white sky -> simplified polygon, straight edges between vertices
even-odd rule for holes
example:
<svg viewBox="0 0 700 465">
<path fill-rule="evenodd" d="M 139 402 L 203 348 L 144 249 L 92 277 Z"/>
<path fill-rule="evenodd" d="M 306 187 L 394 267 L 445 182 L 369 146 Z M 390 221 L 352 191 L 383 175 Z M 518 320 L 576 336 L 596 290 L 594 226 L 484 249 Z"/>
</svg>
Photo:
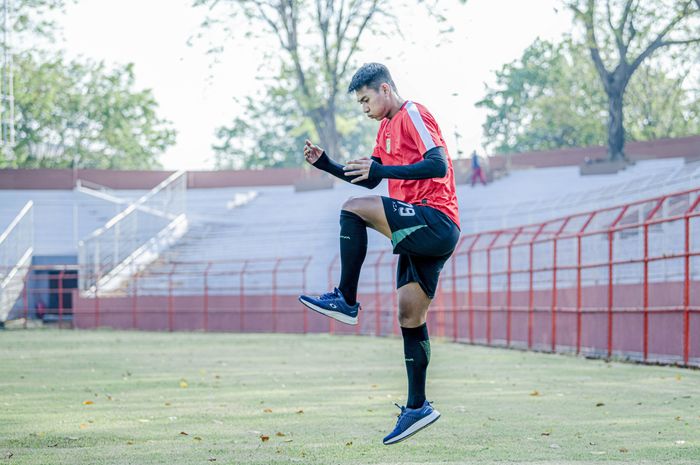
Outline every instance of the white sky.
<svg viewBox="0 0 700 465">
<path fill-rule="evenodd" d="M 63 30 L 63 40 L 56 44 L 72 57 L 81 56 L 116 64 L 135 63 L 136 88 L 151 88 L 160 107 L 159 115 L 173 122 L 178 132 L 177 143 L 160 157 L 165 169 L 212 169 L 216 127 L 230 123 L 241 112 L 233 99 L 259 91 L 260 83 L 255 79 L 262 55 L 255 47 L 235 47 L 229 42 L 215 65 L 213 57 L 205 54 L 207 42 L 202 40 L 189 47 L 186 40 L 197 33 L 204 11 L 190 7 L 192 0 L 82 0 L 69 6 L 58 21 Z M 476 149 L 483 154 L 482 126 L 486 113 L 473 105 L 484 96 L 485 83 L 494 83 L 494 70 L 519 57 L 524 49 L 538 37 L 557 40 L 572 28 L 571 18 L 560 0 L 470 0 L 464 6 L 453 0 L 445 0 L 449 22 L 456 30 L 437 47 L 436 25 L 425 19 L 424 9 L 398 12 L 406 40 L 389 41 L 383 38 L 366 40 L 364 50 L 357 57 L 358 62 L 381 61 L 389 67 L 402 97 L 423 103 L 433 113 L 441 127 L 451 153 L 456 157 L 458 148 L 467 154 Z M 461 134 L 459 147 L 455 147 L 455 129 Z"/>
</svg>

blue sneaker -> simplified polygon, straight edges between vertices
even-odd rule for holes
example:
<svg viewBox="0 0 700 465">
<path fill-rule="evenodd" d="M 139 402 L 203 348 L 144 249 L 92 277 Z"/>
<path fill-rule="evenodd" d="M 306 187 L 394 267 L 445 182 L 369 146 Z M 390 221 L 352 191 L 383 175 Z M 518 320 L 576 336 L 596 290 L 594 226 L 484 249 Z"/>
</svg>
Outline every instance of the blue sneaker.
<svg viewBox="0 0 700 465">
<path fill-rule="evenodd" d="M 317 312 L 335 319 L 343 323 L 355 326 L 358 322 L 358 312 L 360 308 L 359 302 L 352 306 L 347 304 L 342 294 L 338 288 L 335 288 L 333 292 L 328 293 L 318 296 L 313 296 L 301 295 L 298 300 L 309 308 Z"/>
<path fill-rule="evenodd" d="M 395 427 L 393 431 L 383 439 L 383 444 L 388 445 L 397 443 L 409 437 L 438 420 L 441 414 L 432 407 L 431 403 L 426 400 L 422 407 L 414 409 L 409 408 L 395 404 L 401 411 Z"/>
</svg>

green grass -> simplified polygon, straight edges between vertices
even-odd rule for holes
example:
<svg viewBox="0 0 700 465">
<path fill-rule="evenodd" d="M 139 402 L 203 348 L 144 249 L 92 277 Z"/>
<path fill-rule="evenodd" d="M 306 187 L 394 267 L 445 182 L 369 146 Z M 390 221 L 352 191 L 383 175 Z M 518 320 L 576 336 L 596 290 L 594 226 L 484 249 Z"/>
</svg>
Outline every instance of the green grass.
<svg viewBox="0 0 700 465">
<path fill-rule="evenodd" d="M 405 399 L 405 380 L 401 342 L 397 339 L 317 335 L 223 334 L 32 330 L 0 332 L 0 463 L 25 464 L 323 464 L 515 464 L 664 463 L 688 465 L 700 463 L 700 372 L 670 367 L 646 366 L 463 345 L 434 341 L 427 393 L 444 416 L 434 425 L 405 442 L 387 448 L 380 439 L 392 429 L 398 410 L 391 404 Z"/>
</svg>

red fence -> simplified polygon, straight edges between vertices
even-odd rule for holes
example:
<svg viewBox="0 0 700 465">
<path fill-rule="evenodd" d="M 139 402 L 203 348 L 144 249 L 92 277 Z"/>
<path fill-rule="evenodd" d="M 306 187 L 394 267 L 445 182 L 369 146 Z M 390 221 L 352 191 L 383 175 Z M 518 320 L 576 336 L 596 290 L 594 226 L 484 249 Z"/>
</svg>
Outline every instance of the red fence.
<svg viewBox="0 0 700 465">
<path fill-rule="evenodd" d="M 700 189 L 514 228 L 463 236 L 453 256 L 444 268 L 438 292 L 428 315 L 431 335 L 469 343 L 558 352 L 571 352 L 600 357 L 619 356 L 641 361 L 700 366 Z M 105 326 L 123 329 L 288 332 L 321 332 L 383 335 L 400 334 L 396 318 L 397 301 L 394 280 L 397 257 L 387 250 L 370 252 L 363 268 L 359 299 L 364 306 L 359 325 L 351 328 L 305 310 L 297 301 L 298 293 L 326 291 L 308 288 L 311 257 L 226 262 L 172 263 L 134 276 L 127 285 L 107 293 L 100 290 L 90 295 L 79 295 L 72 284 L 80 270 L 75 266 L 33 267 L 13 316 L 40 317 L 78 328 Z M 336 256 L 325 272 L 329 289 L 336 284 L 340 266 Z"/>
</svg>

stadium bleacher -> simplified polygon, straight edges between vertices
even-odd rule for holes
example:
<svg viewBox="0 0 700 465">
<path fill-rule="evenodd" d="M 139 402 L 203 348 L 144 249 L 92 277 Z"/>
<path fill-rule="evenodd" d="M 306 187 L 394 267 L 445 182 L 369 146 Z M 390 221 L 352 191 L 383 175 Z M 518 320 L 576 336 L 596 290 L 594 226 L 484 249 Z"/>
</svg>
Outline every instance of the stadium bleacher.
<svg viewBox="0 0 700 465">
<path fill-rule="evenodd" d="M 337 181 L 333 189 L 298 192 L 291 186 L 276 186 L 187 189 L 187 215 L 190 230 L 139 276 L 142 289 L 165 290 L 163 280 L 173 262 L 188 263 L 193 275 L 205 268 L 210 261 L 215 262 L 286 257 L 312 257 L 307 271 L 310 283 L 321 283 L 314 287 L 326 287 L 329 262 L 337 252 L 338 211 L 348 197 L 372 194 L 387 195 L 386 183 L 372 191 Z M 581 176 L 576 166 L 518 170 L 485 187 L 459 184 L 458 188 L 463 234 L 525 224 L 700 186 L 700 162 L 688 163 L 682 158 L 640 161 L 615 175 Z M 141 190 L 109 190 L 108 195 L 121 199 L 123 203 L 106 200 L 75 190 L 0 190 L 0 224 L 9 222 L 27 200 L 35 201 L 35 256 L 77 256 L 77 243 L 147 191 Z M 388 242 L 377 233 L 369 233 L 369 251 L 387 249 Z M 178 282 L 176 292 L 185 293 L 201 289 L 200 280 Z"/>
</svg>

